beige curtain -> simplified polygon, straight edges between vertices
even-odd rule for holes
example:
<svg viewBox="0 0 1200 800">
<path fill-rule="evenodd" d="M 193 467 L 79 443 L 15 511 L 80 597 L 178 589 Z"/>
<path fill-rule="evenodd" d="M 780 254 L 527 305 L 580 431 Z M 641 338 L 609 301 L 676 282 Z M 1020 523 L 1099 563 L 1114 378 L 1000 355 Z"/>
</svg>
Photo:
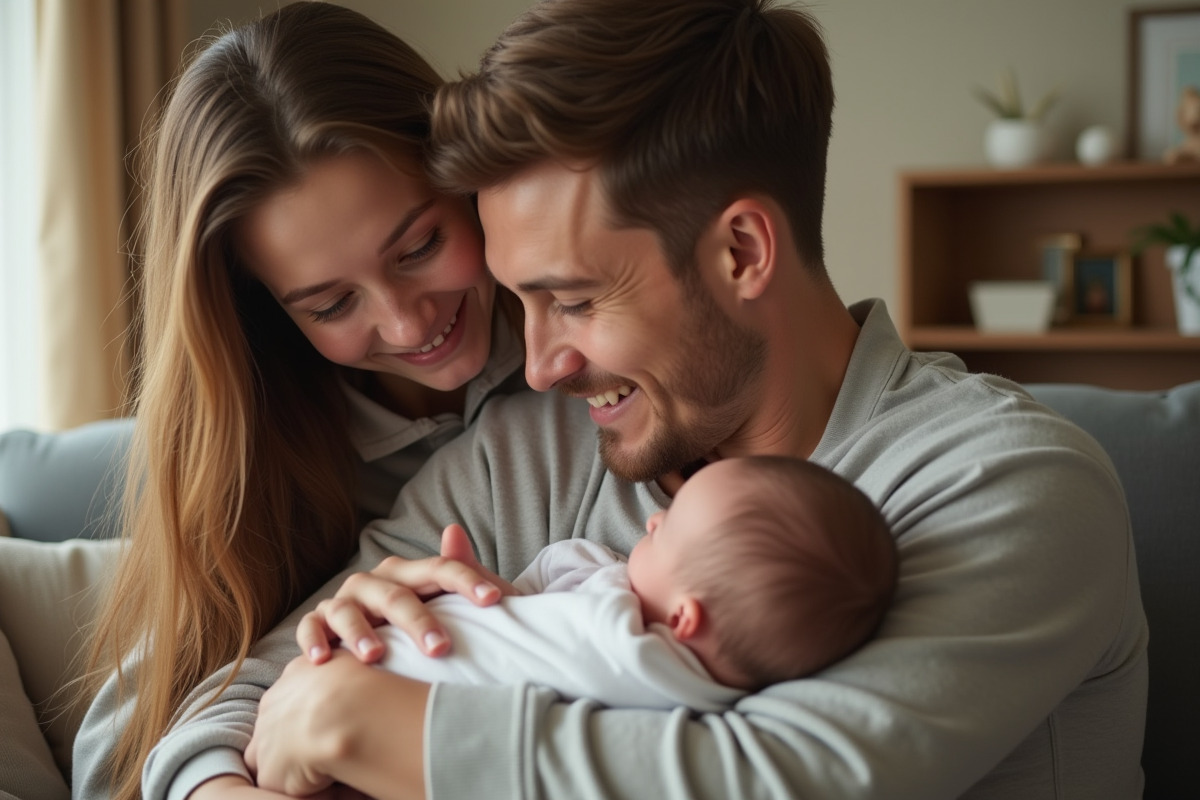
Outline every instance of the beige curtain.
<svg viewBox="0 0 1200 800">
<path fill-rule="evenodd" d="M 184 42 L 183 0 L 37 0 L 37 137 L 41 147 L 39 177 L 41 184 L 39 251 L 42 290 L 43 426 L 59 429 L 121 413 L 133 344 L 125 336 L 131 317 L 129 240 L 139 208 L 127 162 L 151 105 L 178 65 Z"/>
</svg>

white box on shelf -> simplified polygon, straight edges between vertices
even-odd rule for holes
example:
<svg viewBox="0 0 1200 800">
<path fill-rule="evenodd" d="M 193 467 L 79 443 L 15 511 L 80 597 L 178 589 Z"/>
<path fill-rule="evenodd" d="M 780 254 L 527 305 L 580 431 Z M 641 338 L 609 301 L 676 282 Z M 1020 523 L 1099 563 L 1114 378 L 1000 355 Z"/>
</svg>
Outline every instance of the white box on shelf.
<svg viewBox="0 0 1200 800">
<path fill-rule="evenodd" d="M 974 281 L 968 287 L 969 300 L 976 327 L 983 332 L 1008 333 L 1036 333 L 1045 331 L 1049 326 L 1053 315 L 1056 290 L 1054 285 L 1047 281 L 1004 280 L 1000 281 Z"/>
</svg>

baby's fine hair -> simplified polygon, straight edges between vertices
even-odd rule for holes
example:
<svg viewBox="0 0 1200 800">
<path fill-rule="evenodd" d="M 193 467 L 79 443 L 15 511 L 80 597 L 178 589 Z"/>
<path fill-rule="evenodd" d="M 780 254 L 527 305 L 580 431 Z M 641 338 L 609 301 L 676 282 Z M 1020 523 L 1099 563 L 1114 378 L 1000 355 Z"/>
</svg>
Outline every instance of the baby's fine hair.
<svg viewBox="0 0 1200 800">
<path fill-rule="evenodd" d="M 859 488 L 829 470 L 801 459 L 778 456 L 745 457 L 737 501 L 728 517 L 719 521 L 710 544 L 687 557 L 681 581 L 702 603 L 717 640 L 717 651 L 727 673 L 741 678 L 737 683 L 750 690 L 815 673 L 855 651 L 876 632 L 894 595 L 898 571 L 895 543 L 881 512 Z"/>
</svg>

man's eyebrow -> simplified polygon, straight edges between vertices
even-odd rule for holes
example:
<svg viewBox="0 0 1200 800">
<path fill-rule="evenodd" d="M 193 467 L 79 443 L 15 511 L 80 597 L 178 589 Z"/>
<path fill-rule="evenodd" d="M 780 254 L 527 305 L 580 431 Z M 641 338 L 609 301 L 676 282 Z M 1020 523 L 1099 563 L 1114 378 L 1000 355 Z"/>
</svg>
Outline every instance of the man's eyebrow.
<svg viewBox="0 0 1200 800">
<path fill-rule="evenodd" d="M 593 278 L 548 277 L 519 283 L 516 288 L 520 291 L 530 293 L 540 291 L 575 291 L 583 289 L 593 289 L 601 285 L 601 281 Z"/>
<path fill-rule="evenodd" d="M 421 215 L 436 203 L 432 198 L 413 208 L 404 216 L 383 241 L 377 251 L 377 255 L 383 255 L 396 241 L 400 239 Z M 291 305 L 313 295 L 321 293 L 336 285 L 337 281 L 330 281 L 307 287 L 303 287 L 289 292 L 281 297 L 280 302 L 285 305 Z"/>
</svg>

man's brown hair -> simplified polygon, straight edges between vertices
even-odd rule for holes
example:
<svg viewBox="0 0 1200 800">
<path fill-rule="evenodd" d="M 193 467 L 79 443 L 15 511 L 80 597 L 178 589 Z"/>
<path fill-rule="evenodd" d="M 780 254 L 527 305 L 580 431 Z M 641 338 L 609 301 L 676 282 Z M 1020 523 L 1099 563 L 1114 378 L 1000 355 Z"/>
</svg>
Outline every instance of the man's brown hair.
<svg viewBox="0 0 1200 800">
<path fill-rule="evenodd" d="M 430 174 L 443 189 L 467 193 L 495 185 L 545 159 L 599 168 L 616 225 L 654 229 L 677 275 L 687 276 L 698 235 L 717 213 L 740 194 L 767 194 L 784 209 L 801 258 L 813 268 L 823 270 L 822 219 L 833 94 L 828 55 L 816 22 L 802 10 L 774 6 L 767 0 L 545 0 L 514 21 L 482 59 L 478 74 L 447 85 L 436 96 L 433 118 L 434 156 Z"/>
</svg>

